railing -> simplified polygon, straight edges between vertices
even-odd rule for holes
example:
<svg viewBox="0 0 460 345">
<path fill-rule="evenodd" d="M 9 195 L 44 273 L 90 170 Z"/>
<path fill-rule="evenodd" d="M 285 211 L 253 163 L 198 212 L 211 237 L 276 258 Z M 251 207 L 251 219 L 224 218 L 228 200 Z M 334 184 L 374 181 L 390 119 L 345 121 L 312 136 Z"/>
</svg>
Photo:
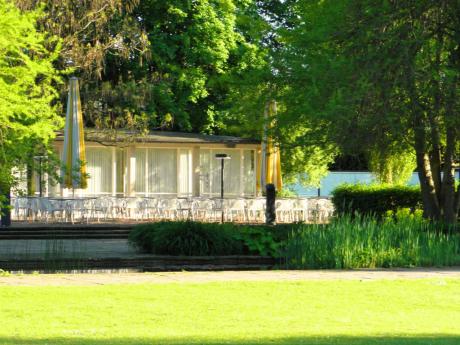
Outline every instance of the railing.
<svg viewBox="0 0 460 345">
<path fill-rule="evenodd" d="M 47 222 L 104 222 L 128 220 L 133 221 L 190 220 L 208 222 L 215 222 L 220 221 L 223 213 L 224 221 L 230 222 L 253 223 L 263 223 L 265 219 L 265 198 L 230 198 L 222 200 L 217 198 L 203 198 L 199 197 L 185 198 L 114 197 L 58 198 L 18 197 L 12 200 L 12 219 L 17 221 L 34 222 Z M 297 198 L 295 199 L 276 199 L 276 208 L 277 222 L 281 223 L 302 222 L 327 222 L 333 214 L 333 207 L 331 201 L 326 198 Z"/>
</svg>

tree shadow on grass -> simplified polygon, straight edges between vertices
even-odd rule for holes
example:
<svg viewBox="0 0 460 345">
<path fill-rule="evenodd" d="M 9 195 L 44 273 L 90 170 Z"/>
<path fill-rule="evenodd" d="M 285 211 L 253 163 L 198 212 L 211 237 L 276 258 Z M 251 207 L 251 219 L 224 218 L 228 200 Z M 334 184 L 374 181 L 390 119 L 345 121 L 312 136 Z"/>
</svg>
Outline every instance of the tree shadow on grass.
<svg viewBox="0 0 460 345">
<path fill-rule="evenodd" d="M 65 345 L 69 344 L 76 345 L 186 345 L 190 344 L 213 345 L 226 345 L 230 344 L 241 345 L 456 345 L 460 344 L 460 334 L 458 335 L 432 335 L 410 336 L 371 336 L 353 337 L 349 336 L 311 337 L 260 338 L 236 339 L 209 339 L 196 337 L 184 338 L 174 338 L 170 339 L 164 338 L 113 338 L 103 339 L 78 337 L 64 338 L 51 338 L 39 339 L 8 337 L 0 337 L 0 345 Z"/>
</svg>

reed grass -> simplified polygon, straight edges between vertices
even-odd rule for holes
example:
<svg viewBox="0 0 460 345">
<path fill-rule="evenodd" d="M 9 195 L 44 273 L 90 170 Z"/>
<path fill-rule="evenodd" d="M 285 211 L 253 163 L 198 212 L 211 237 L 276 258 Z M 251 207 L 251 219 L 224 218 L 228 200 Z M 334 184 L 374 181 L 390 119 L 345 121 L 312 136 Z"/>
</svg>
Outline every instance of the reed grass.
<svg viewBox="0 0 460 345">
<path fill-rule="evenodd" d="M 303 225 L 293 228 L 286 242 L 284 255 L 286 268 L 331 268 L 340 269 L 394 267 L 443 266 L 450 266 L 460 264 L 460 237 L 458 233 L 446 231 L 439 231 L 436 225 L 414 217 L 405 217 L 380 221 L 372 217 L 357 217 L 343 216 L 331 222 L 328 226 L 316 225 Z"/>
</svg>

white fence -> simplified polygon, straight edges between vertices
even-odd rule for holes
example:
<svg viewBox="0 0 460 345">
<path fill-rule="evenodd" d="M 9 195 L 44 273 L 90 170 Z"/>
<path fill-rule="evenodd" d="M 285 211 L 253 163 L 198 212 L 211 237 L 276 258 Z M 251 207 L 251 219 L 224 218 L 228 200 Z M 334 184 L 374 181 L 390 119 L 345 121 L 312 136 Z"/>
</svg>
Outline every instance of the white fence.
<svg viewBox="0 0 460 345">
<path fill-rule="evenodd" d="M 77 198 L 56 198 L 18 197 L 12 200 L 12 217 L 14 221 L 33 222 L 82 222 L 121 221 L 125 220 L 136 221 L 187 220 L 210 222 L 220 221 L 223 214 L 224 221 L 230 222 L 253 223 L 263 223 L 265 219 L 265 208 L 266 202 L 264 198 L 239 198 L 222 200 L 214 198 L 123 198 L 111 197 Z M 329 198 L 297 198 L 295 199 L 277 199 L 275 204 L 278 223 L 304 222 L 327 222 L 333 214 L 333 207 Z"/>
</svg>

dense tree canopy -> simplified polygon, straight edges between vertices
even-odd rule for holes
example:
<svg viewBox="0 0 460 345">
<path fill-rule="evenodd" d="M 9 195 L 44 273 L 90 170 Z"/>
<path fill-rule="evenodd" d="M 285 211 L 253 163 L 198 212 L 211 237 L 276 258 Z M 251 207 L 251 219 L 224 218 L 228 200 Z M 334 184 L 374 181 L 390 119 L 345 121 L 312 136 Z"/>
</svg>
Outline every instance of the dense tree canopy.
<svg viewBox="0 0 460 345">
<path fill-rule="evenodd" d="M 275 66 L 278 72 L 279 88 L 278 96 L 285 106 L 285 110 L 278 120 L 282 127 L 298 130 L 303 127 L 304 133 L 296 138 L 296 143 L 302 147 L 318 146 L 324 149 L 333 145 L 341 153 L 366 152 L 375 170 L 391 179 L 411 170 L 415 161 L 420 178 L 426 215 L 432 218 L 453 221 L 458 213 L 460 191 L 455 191 L 453 169 L 459 158 L 459 129 L 460 122 L 458 97 L 460 66 L 460 3 L 456 1 L 390 1 L 376 0 L 358 1 L 298 1 L 291 7 L 293 27 L 283 27 L 278 31 L 283 47 L 275 56 Z"/>
<path fill-rule="evenodd" d="M 35 25 L 39 12 L 22 13 L 11 3 L 5 0 L 0 0 L 0 188 L 4 191 L 10 187 L 14 182 L 11 172 L 13 167 L 21 167 L 38 144 L 43 150 L 53 136 L 56 129 L 60 128 L 62 120 L 57 114 L 56 109 L 53 103 L 57 95 L 54 87 L 59 81 L 53 63 L 59 52 L 59 42 L 45 34 L 37 32 Z M 57 48 L 51 51 L 46 48 L 51 43 Z"/>
<path fill-rule="evenodd" d="M 104 0 L 98 1 L 46 0 L 44 7 L 45 15 L 39 22 L 41 29 L 61 37 L 63 44 L 57 69 L 70 72 L 82 78 L 82 95 L 86 125 L 102 128 L 167 129 L 213 133 L 223 130 L 228 106 L 226 95 L 230 92 L 231 80 L 235 80 L 239 74 L 263 62 L 258 45 L 262 21 L 252 1 L 218 0 L 207 0 L 193 1 L 183 0 L 167 1 L 149 0 L 137 1 Z M 22 9 L 36 8 L 41 2 L 34 0 L 15 0 Z"/>
</svg>

